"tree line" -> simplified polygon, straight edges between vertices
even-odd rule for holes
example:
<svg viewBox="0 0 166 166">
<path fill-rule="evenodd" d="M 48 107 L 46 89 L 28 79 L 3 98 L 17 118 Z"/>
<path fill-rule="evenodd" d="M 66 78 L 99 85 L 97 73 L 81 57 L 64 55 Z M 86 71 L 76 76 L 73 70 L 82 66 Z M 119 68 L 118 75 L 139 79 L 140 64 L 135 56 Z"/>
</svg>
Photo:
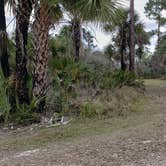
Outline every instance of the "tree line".
<svg viewBox="0 0 166 166">
<path fill-rule="evenodd" d="M 11 82 L 9 87 L 6 91 L 11 108 L 10 112 L 13 113 L 17 110 L 17 105 L 21 106 L 30 105 L 34 99 L 39 100 L 33 111 L 44 114 L 46 111 L 46 103 L 45 98 L 49 89 L 51 80 L 50 79 L 48 73 L 49 58 L 51 57 L 50 38 L 50 29 L 64 19 L 64 14 L 67 13 L 70 20 L 70 25 L 71 41 L 73 52 L 73 57 L 76 63 L 80 61 L 80 56 L 82 40 L 82 32 L 84 37 L 88 43 L 90 48 L 93 41 L 90 35 L 83 26 L 83 22 L 91 22 L 98 25 L 103 29 L 108 32 L 116 31 L 116 34 L 113 39 L 113 42 L 107 50 L 109 55 L 114 55 L 118 52 L 120 53 L 121 69 L 123 71 L 127 70 L 135 74 L 135 70 L 136 54 L 141 58 L 143 54 L 144 46 L 149 43 L 149 40 L 152 33 L 146 32 L 143 23 L 139 22 L 139 18 L 134 9 L 134 0 L 130 0 L 130 5 L 129 9 L 124 9 L 121 0 L 76 0 L 29 0 L 0 0 L 0 48 L 1 66 L 4 77 Z M 11 68 L 9 61 L 9 56 L 10 52 L 8 48 L 9 43 L 6 24 L 5 9 L 5 5 L 10 5 L 11 8 L 16 20 L 15 39 L 15 67 Z M 164 26 L 164 20 L 161 15 L 162 12 L 165 8 L 165 1 L 156 1 L 150 0 L 147 4 L 145 8 L 148 17 L 151 17 L 157 21 L 158 25 L 157 35 L 159 44 L 161 36 L 160 29 L 163 24 Z M 28 79 L 30 74 L 28 68 L 29 62 L 28 47 L 29 42 L 28 38 L 30 33 L 32 34 L 32 41 L 34 52 L 33 58 L 32 79 Z M 27 83 L 30 81 L 32 86 Z M 126 61 L 127 58 L 130 61 Z"/>
</svg>

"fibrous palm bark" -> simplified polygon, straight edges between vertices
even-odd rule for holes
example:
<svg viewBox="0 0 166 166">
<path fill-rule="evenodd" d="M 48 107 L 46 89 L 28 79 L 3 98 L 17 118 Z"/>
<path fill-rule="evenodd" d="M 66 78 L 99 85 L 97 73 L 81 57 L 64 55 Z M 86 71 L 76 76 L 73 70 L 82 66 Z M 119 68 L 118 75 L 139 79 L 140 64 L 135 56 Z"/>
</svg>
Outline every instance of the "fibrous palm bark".
<svg viewBox="0 0 166 166">
<path fill-rule="evenodd" d="M 45 112 L 45 97 L 47 93 L 48 81 L 48 63 L 50 55 L 49 44 L 49 30 L 51 23 L 49 16 L 49 6 L 45 4 L 40 4 L 40 5 L 37 9 L 36 13 L 36 17 L 33 26 L 34 41 L 35 51 L 35 64 L 33 80 L 33 96 L 38 99 L 40 100 L 40 101 L 36 109 L 36 111 L 41 113 Z"/>
<path fill-rule="evenodd" d="M 19 102 L 19 104 L 28 104 L 29 102 L 29 95 L 27 83 L 28 81 L 28 76 L 27 63 L 28 59 L 27 50 L 28 32 L 30 17 L 32 12 L 34 0 L 18 0 L 17 4 L 16 13 L 16 90 L 17 98 Z"/>
</svg>

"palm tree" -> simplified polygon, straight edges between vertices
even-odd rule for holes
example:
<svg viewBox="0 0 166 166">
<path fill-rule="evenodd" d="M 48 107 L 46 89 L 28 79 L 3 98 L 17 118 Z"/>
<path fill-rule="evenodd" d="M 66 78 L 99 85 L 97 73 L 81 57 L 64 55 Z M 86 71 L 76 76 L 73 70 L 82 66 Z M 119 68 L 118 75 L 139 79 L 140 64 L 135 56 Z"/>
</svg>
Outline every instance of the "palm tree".
<svg viewBox="0 0 166 166">
<path fill-rule="evenodd" d="M 79 1 L 71 0 L 72 1 L 66 0 L 62 0 L 63 4 L 67 11 L 69 11 L 71 15 L 72 20 L 71 18 L 73 33 L 73 39 L 74 57 L 76 61 L 78 61 L 80 56 L 81 39 L 82 27 L 82 23 L 86 21 L 88 22 L 89 21 L 94 22 L 98 24 L 102 22 L 102 23 L 110 21 L 115 21 L 114 16 L 116 16 L 118 13 L 119 12 L 118 7 L 119 3 L 115 0 L 109 1 L 111 0 L 94 0 L 96 1 L 88 0 L 77 0 Z"/>
<path fill-rule="evenodd" d="M 34 97 L 40 100 L 40 101 L 36 109 L 36 111 L 41 113 L 45 112 L 45 99 L 49 85 L 47 69 L 48 71 L 48 62 L 51 55 L 50 56 L 49 41 L 49 31 L 52 25 L 62 17 L 62 13 L 59 4 L 54 4 L 50 3 L 46 0 L 43 0 L 37 4 L 35 14 L 35 20 L 33 24 L 34 43 L 35 49 L 35 66 L 33 78 L 33 97 Z"/>
<path fill-rule="evenodd" d="M 111 23 L 106 24 L 104 28 L 106 32 L 110 32 L 117 35 L 114 35 L 113 40 L 113 44 L 114 48 L 117 48 L 117 55 L 120 55 L 121 66 L 121 70 L 125 70 L 127 69 L 127 65 L 126 61 L 129 56 L 128 54 L 129 54 L 128 50 L 130 49 L 130 27 L 129 14 L 129 10 L 122 10 L 122 17 L 116 22 L 117 23 L 112 25 Z M 149 44 L 150 37 L 150 33 L 145 31 L 145 27 L 143 23 L 139 20 L 139 16 L 136 14 L 134 15 L 135 29 L 135 34 L 134 39 L 135 37 L 135 43 L 137 46 L 137 54 L 139 59 L 141 59 L 144 50 L 144 46 Z"/>
<path fill-rule="evenodd" d="M 16 78 L 16 92 L 19 103 L 20 104 L 28 104 L 30 99 L 29 98 L 28 86 L 27 85 L 28 78 L 27 61 L 28 61 L 27 50 L 28 31 L 30 18 L 32 12 L 34 1 L 35 0 L 18 0 L 16 8 L 16 50 L 16 74 L 15 72 Z"/>
<path fill-rule="evenodd" d="M 129 61 L 130 62 L 129 65 L 129 70 L 133 72 L 134 72 L 135 68 L 135 27 L 134 12 L 134 0 L 130 0 L 130 43 L 129 47 L 130 46 Z"/>
<path fill-rule="evenodd" d="M 37 4 L 38 7 L 36 8 L 35 15 L 36 17 L 33 26 L 33 30 L 35 42 L 35 48 L 36 52 L 35 63 L 34 77 L 33 86 L 33 96 L 38 99 L 42 98 L 42 100 L 38 105 L 38 109 L 37 107 L 36 111 L 41 112 L 45 111 L 45 101 L 44 97 L 46 96 L 47 89 L 49 85 L 48 80 L 48 76 L 47 72 L 48 62 L 50 56 L 49 43 L 49 30 L 52 24 L 53 24 L 59 20 L 62 16 L 62 9 L 60 8 L 59 3 L 50 3 L 46 0 L 43 0 Z M 82 21 L 86 18 L 87 20 L 91 20 L 98 21 L 100 20 L 105 21 L 108 16 L 112 17 L 116 12 L 116 10 L 114 2 L 110 3 L 110 0 L 98 0 L 93 2 L 90 0 L 80 0 L 76 2 L 75 0 L 70 1 L 66 0 L 61 1 L 64 7 L 70 11 L 74 17 L 73 18 L 74 35 L 73 40 L 74 38 L 75 57 L 75 61 L 79 59 L 80 48 L 81 38 L 81 31 L 80 29 Z"/>
<path fill-rule="evenodd" d="M 6 25 L 5 10 L 4 7 L 5 9 L 5 4 L 4 0 L 1 0 L 0 3 L 0 51 L 1 65 L 4 77 L 7 78 L 10 76 L 10 71 L 8 59 L 8 53 L 7 46 L 8 48 L 7 44 L 8 40 L 7 38 Z"/>
</svg>

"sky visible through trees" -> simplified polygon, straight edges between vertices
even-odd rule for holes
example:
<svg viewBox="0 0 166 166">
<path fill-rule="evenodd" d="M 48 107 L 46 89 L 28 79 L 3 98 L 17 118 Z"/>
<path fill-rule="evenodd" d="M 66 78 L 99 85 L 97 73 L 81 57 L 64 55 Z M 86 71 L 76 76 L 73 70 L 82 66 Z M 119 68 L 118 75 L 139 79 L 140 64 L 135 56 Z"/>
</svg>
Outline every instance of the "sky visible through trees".
<svg viewBox="0 0 166 166">
<path fill-rule="evenodd" d="M 96 38 L 96 40 L 94 41 L 97 46 L 97 49 L 102 49 L 108 45 L 111 39 L 111 38 L 110 34 L 107 34 L 102 31 L 101 28 L 95 27 L 94 29 L 94 25 L 90 24 L 88 24 L 88 28 Z M 148 0 L 135 0 L 135 9 L 140 16 L 140 18 L 145 25 L 146 30 L 148 31 L 156 29 L 157 25 L 155 21 L 147 18 L 144 12 L 144 8 L 147 1 L 148 3 Z M 11 13 L 7 12 L 6 19 L 8 27 L 7 28 L 8 33 L 10 33 L 11 34 L 14 30 L 15 24 L 15 20 Z M 151 38 L 151 45 L 148 46 L 152 52 L 154 51 L 157 41 L 157 37 L 155 36 Z M 126 7 L 129 7 L 129 2 L 125 1 L 124 3 Z M 163 12 L 163 16 L 166 16 L 166 12 Z M 164 28 L 161 28 L 161 30 L 164 30 Z M 9 11 L 7 7 L 6 9 L 8 11 Z M 97 32 L 96 30 L 97 28 Z"/>
</svg>

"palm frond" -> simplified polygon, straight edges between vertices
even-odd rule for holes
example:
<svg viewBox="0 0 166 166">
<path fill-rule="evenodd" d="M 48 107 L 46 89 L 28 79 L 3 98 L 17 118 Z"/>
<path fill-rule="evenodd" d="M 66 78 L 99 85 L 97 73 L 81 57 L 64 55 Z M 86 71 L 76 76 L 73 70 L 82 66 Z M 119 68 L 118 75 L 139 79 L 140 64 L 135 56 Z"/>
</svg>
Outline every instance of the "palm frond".
<svg viewBox="0 0 166 166">
<path fill-rule="evenodd" d="M 115 22 L 115 16 L 119 15 L 120 12 L 119 9 L 120 4 L 115 0 L 109 1 L 111 0 L 79 0 L 81 1 L 77 3 L 76 6 L 81 13 L 82 13 L 83 19 L 98 21 L 103 22 L 111 22 L 109 21 Z"/>
<path fill-rule="evenodd" d="M 115 22 L 116 20 L 116 16 L 121 14 L 119 9 L 121 5 L 120 1 L 118 0 L 76 0 L 78 1 L 73 0 L 69 1 L 70 0 L 62 0 L 65 5 L 70 12 L 79 17 L 83 20 L 89 21 L 100 22 L 108 22 L 112 21 Z"/>
<path fill-rule="evenodd" d="M 16 0 L 6 0 L 4 1 L 6 6 L 7 6 L 11 13 L 12 12 L 14 15 L 16 12 L 15 13 L 16 9 Z"/>
</svg>

